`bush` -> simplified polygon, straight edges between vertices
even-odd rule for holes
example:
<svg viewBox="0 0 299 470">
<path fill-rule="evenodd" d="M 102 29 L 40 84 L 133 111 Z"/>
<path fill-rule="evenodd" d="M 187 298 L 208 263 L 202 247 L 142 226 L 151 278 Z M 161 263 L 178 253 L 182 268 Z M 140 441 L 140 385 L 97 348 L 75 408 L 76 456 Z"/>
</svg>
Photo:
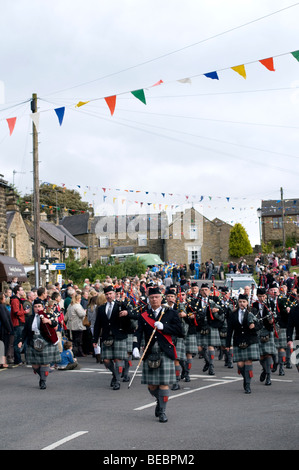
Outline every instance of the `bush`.
<svg viewBox="0 0 299 470">
<path fill-rule="evenodd" d="M 146 267 L 142 261 L 138 260 L 134 257 L 130 257 L 123 262 L 107 263 L 102 263 L 99 261 L 95 262 L 92 267 L 86 267 L 82 261 L 67 259 L 66 262 L 65 278 L 70 279 L 76 284 L 83 284 L 85 278 L 89 278 L 92 283 L 97 279 L 103 281 L 108 275 L 112 278 L 116 277 L 120 279 L 127 276 L 130 277 L 138 276 L 138 277 L 146 271 Z"/>
</svg>

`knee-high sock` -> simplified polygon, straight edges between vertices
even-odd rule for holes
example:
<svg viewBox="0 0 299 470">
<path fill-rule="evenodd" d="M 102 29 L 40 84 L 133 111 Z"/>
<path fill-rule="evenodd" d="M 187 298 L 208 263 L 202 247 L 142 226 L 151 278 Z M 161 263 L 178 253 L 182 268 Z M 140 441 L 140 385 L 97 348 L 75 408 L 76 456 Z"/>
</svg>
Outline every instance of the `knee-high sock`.
<svg viewBox="0 0 299 470">
<path fill-rule="evenodd" d="M 164 412 L 165 414 L 166 408 L 166 407 L 170 393 L 169 389 L 159 389 L 159 404 L 161 412 Z"/>
</svg>

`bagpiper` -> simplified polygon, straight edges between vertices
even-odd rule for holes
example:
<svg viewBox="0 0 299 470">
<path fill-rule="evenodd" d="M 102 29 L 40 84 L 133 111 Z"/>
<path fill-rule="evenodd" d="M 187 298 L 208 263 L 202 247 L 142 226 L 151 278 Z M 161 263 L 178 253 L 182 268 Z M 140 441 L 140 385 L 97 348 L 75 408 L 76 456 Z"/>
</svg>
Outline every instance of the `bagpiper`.
<svg viewBox="0 0 299 470">
<path fill-rule="evenodd" d="M 276 348 L 274 338 L 274 315 L 269 308 L 267 304 L 267 296 L 265 288 L 257 288 L 257 294 L 258 300 L 252 304 L 252 313 L 255 315 L 260 327 L 258 332 L 260 351 L 260 362 L 262 366 L 262 371 L 260 377 L 260 381 L 265 383 L 266 386 L 271 385 L 271 373 L 273 365 L 273 357 L 276 352 Z"/>
<path fill-rule="evenodd" d="M 177 358 L 176 349 L 172 340 L 172 336 L 182 337 L 183 333 L 181 323 L 177 312 L 172 309 L 166 308 L 162 306 L 162 296 L 158 287 L 149 288 L 149 308 L 139 316 L 138 323 L 138 327 L 135 333 L 134 340 L 133 356 L 140 359 L 140 349 L 143 337 L 145 342 L 145 349 L 142 358 L 143 362 L 143 366 L 141 383 L 148 385 L 148 391 L 156 400 L 155 416 L 159 418 L 159 422 L 164 423 L 168 421 L 166 414 L 166 407 L 170 393 L 169 386 L 176 381 L 174 360 Z"/>
<path fill-rule="evenodd" d="M 233 343 L 233 361 L 237 363 L 238 369 L 238 373 L 243 376 L 243 387 L 246 394 L 251 394 L 251 380 L 253 376 L 253 371 L 252 362 L 260 359 L 259 341 L 257 331 L 258 331 L 253 313 L 248 310 L 248 299 L 246 295 L 240 294 L 238 298 L 238 308 L 234 310 L 228 318 L 228 325 L 226 343 L 226 347 L 230 348 Z"/>
<path fill-rule="evenodd" d="M 202 283 L 200 291 L 199 307 L 197 311 L 197 339 L 198 351 L 201 352 L 203 347 L 207 347 L 207 351 L 206 364 L 202 371 L 208 370 L 210 375 L 215 375 L 214 366 L 215 348 L 221 346 L 221 342 L 219 332 L 224 320 L 224 312 L 220 302 L 219 297 L 210 295 L 210 290 L 207 283 Z"/>
</svg>

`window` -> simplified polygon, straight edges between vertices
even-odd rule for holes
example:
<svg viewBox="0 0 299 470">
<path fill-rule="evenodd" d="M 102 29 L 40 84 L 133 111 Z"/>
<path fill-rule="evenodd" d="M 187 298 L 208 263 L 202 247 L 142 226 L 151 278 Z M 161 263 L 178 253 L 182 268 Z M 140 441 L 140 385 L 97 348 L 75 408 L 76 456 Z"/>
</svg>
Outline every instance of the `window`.
<svg viewBox="0 0 299 470">
<path fill-rule="evenodd" d="M 192 225 L 191 223 L 189 232 L 190 238 L 191 239 L 197 239 L 198 237 L 198 230 L 197 225 L 193 224 Z"/>
<path fill-rule="evenodd" d="M 201 263 L 201 247 L 199 246 L 191 246 L 189 247 L 188 248 L 188 263 L 190 264 L 191 262 L 196 263 Z"/>
<path fill-rule="evenodd" d="M 100 238 L 99 236 L 99 247 L 101 248 L 105 248 L 109 247 L 109 237 L 105 236 L 101 236 Z"/>
<path fill-rule="evenodd" d="M 282 217 L 273 217 L 272 222 L 273 220 L 273 229 L 281 229 L 282 227 Z"/>
<path fill-rule="evenodd" d="M 147 246 L 147 235 L 145 234 L 138 234 L 138 246 Z"/>
</svg>

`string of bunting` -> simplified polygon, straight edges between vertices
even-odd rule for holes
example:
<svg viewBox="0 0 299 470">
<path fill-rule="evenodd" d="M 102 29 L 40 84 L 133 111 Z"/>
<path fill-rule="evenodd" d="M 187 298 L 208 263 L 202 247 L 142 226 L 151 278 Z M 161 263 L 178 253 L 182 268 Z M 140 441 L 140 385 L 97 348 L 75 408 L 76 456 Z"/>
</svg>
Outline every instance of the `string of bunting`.
<svg viewBox="0 0 299 470">
<path fill-rule="evenodd" d="M 183 78 L 176 80 L 178 82 L 191 84 L 193 78 L 202 76 L 214 80 L 219 80 L 219 73 L 226 70 L 232 70 L 245 79 L 247 78 L 246 66 L 253 63 L 260 63 L 268 70 L 273 72 L 275 71 L 274 64 L 274 58 L 291 54 L 299 62 L 299 50 L 282 54 L 264 59 L 253 61 L 235 66 L 231 66 L 210 72 L 198 74 L 191 77 Z M 146 98 L 144 90 L 165 84 L 164 80 L 160 80 L 148 87 L 132 91 L 119 93 L 106 97 L 97 98 L 84 101 L 79 101 L 75 106 L 75 108 L 79 108 L 93 101 L 104 100 L 108 106 L 111 116 L 113 116 L 115 111 L 117 96 L 123 95 L 129 93 L 133 95 L 137 99 L 146 105 Z M 54 109 L 60 126 L 62 125 L 64 119 L 66 106 L 62 106 Z M 6 119 L 8 126 L 10 137 L 13 133 L 17 122 L 17 117 L 10 117 Z M 35 125 L 37 130 L 39 126 L 40 112 L 35 113 L 31 113 L 30 116 Z"/>
</svg>

